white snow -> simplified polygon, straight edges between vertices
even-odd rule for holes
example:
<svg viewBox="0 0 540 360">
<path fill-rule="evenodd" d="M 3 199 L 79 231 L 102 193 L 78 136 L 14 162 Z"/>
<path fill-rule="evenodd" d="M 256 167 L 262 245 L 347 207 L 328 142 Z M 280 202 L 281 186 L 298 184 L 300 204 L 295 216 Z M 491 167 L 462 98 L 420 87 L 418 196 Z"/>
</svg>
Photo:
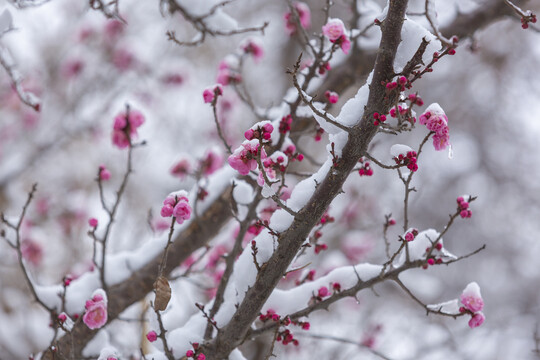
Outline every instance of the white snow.
<svg viewBox="0 0 540 360">
<path fill-rule="evenodd" d="M 400 144 L 395 144 L 391 146 L 390 151 L 392 157 L 397 157 L 401 154 L 405 156 L 408 152 L 413 151 L 413 149 L 406 145 Z"/>
<path fill-rule="evenodd" d="M 402 27 L 401 36 L 402 41 L 398 47 L 394 64 L 394 71 L 397 73 L 401 72 L 406 64 L 410 60 L 417 50 L 421 43 L 424 37 L 429 43 L 422 57 L 424 64 L 428 64 L 431 60 L 433 56 L 433 53 L 440 50 L 442 46 L 435 36 L 424 27 L 409 18 L 406 17 Z"/>
</svg>

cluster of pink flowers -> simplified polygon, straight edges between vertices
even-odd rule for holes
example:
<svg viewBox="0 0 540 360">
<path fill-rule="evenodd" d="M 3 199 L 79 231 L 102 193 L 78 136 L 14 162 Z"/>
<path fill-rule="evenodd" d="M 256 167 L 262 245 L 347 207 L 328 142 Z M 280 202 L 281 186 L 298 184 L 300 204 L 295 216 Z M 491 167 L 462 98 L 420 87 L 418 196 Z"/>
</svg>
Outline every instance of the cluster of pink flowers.
<svg viewBox="0 0 540 360">
<path fill-rule="evenodd" d="M 443 261 L 441 252 L 443 248 L 442 238 L 437 243 L 430 247 L 427 247 L 425 251 L 426 255 L 430 254 L 428 258 L 427 259 L 427 264 L 422 265 L 423 269 L 427 269 L 430 265 L 441 264 Z"/>
<path fill-rule="evenodd" d="M 339 99 L 339 95 L 335 92 L 331 91 L 326 91 L 325 94 L 325 96 L 329 102 L 329 103 L 333 104 L 337 103 Z"/>
<path fill-rule="evenodd" d="M 213 103 L 215 98 L 216 98 L 223 94 L 223 90 L 221 84 L 217 84 L 207 88 L 203 91 L 203 98 L 205 103 Z"/>
<path fill-rule="evenodd" d="M 285 172 L 288 163 L 286 155 L 284 153 L 276 151 L 272 156 L 266 158 L 262 161 L 264 168 L 266 174 L 269 179 L 273 179 L 276 178 L 276 171 Z M 265 182 L 264 177 L 261 170 L 258 179 L 258 185 L 263 186 Z"/>
<path fill-rule="evenodd" d="M 521 20 L 522 27 L 523 29 L 527 29 L 529 27 L 528 23 L 530 22 L 532 23 L 536 23 L 537 21 L 536 15 L 529 10 L 527 14 L 527 16 L 522 17 Z"/>
<path fill-rule="evenodd" d="M 365 161 L 365 159 L 363 157 L 359 159 L 359 163 L 361 164 L 361 167 L 358 172 L 360 176 L 372 176 L 373 174 L 373 170 L 370 165 L 370 163 L 369 161 Z"/>
<path fill-rule="evenodd" d="M 302 161 L 304 157 L 303 154 L 299 153 L 296 152 L 296 148 L 295 145 L 291 145 L 288 145 L 284 151 L 285 155 L 286 154 L 289 159 L 289 161 L 293 161 L 297 160 L 301 162 Z"/>
<path fill-rule="evenodd" d="M 321 75 L 324 75 L 326 72 L 331 70 L 331 66 L 328 61 L 323 63 L 322 62 L 318 69 L 318 73 Z"/>
<path fill-rule="evenodd" d="M 273 125 L 269 122 L 261 122 L 249 129 L 244 133 L 244 135 L 247 140 L 260 139 L 266 140 L 270 140 L 272 135 L 273 129 Z"/>
<path fill-rule="evenodd" d="M 338 44 L 341 48 L 344 53 L 348 55 L 351 45 L 351 43 L 346 33 L 345 27 L 343 23 L 340 19 L 330 19 L 322 28 L 323 35 L 325 35 L 330 41 L 330 42 Z"/>
<path fill-rule="evenodd" d="M 398 81 L 392 81 L 387 83 L 386 86 L 387 90 L 389 90 L 390 91 L 399 87 L 400 92 L 401 91 L 404 91 L 406 87 L 411 87 L 411 85 L 407 83 L 409 82 L 405 76 L 401 76 L 396 80 Z"/>
<path fill-rule="evenodd" d="M 435 133 L 433 137 L 433 144 L 436 150 L 444 150 L 449 144 L 449 134 L 448 119 L 443 110 L 437 103 L 432 103 L 426 110 L 419 118 L 419 123 L 426 126 L 428 130 L 432 131 Z"/>
<path fill-rule="evenodd" d="M 199 343 L 193 342 L 195 343 L 192 343 L 193 350 L 188 350 L 186 353 L 186 357 L 188 358 L 192 358 L 196 360 L 204 360 L 207 358 L 206 357 L 201 351 L 200 353 Z"/>
<path fill-rule="evenodd" d="M 413 105 L 422 106 L 424 103 L 422 99 L 419 95 L 410 93 L 408 97 L 409 101 L 411 101 L 411 106 Z"/>
<path fill-rule="evenodd" d="M 292 117 L 290 114 L 285 116 L 280 120 L 279 128 L 279 132 L 282 134 L 285 134 L 290 131 L 292 122 Z"/>
<path fill-rule="evenodd" d="M 138 136 L 137 129 L 144 123 L 145 119 L 144 116 L 139 111 L 133 110 L 128 110 L 117 115 L 114 120 L 114 124 L 112 137 L 112 141 L 114 145 L 121 149 L 131 146 L 131 140 Z"/>
<path fill-rule="evenodd" d="M 414 228 L 412 228 L 407 231 L 403 237 L 406 240 L 404 241 L 410 242 L 414 240 L 418 234 L 418 230 Z"/>
<path fill-rule="evenodd" d="M 376 127 L 377 126 L 381 123 L 385 122 L 386 120 L 386 115 L 381 115 L 377 112 L 376 111 L 373 115 L 374 120 L 373 123 Z"/>
<path fill-rule="evenodd" d="M 395 118 L 399 112 L 399 115 L 405 115 L 408 111 L 409 110 L 405 107 L 400 106 L 402 105 L 398 105 L 398 109 L 397 112 L 395 107 L 391 109 L 389 113 L 391 117 Z"/>
<path fill-rule="evenodd" d="M 181 190 L 182 191 L 174 192 L 167 196 L 163 203 L 163 206 L 161 210 L 161 217 L 169 217 L 173 216 L 178 224 L 182 224 L 186 220 L 190 219 L 192 210 L 189 204 L 189 200 L 185 191 Z"/>
<path fill-rule="evenodd" d="M 461 218 L 471 218 L 472 214 L 472 212 L 469 208 L 469 202 L 464 200 L 464 197 L 461 196 L 457 198 L 458 210 L 460 210 L 460 214 Z"/>
<path fill-rule="evenodd" d="M 328 245 L 326 244 L 316 244 L 314 250 L 315 254 L 319 254 L 322 251 L 324 251 L 328 249 Z"/>
<path fill-rule="evenodd" d="M 405 155 L 401 154 L 393 158 L 397 166 L 398 165 L 403 165 L 413 172 L 415 172 L 418 170 L 417 159 L 417 153 L 414 151 L 408 151 Z"/>
<path fill-rule="evenodd" d="M 293 4 L 293 6 L 297 13 L 299 18 L 300 24 L 302 28 L 307 29 L 311 26 L 311 14 L 308 5 L 302 2 L 297 2 Z M 286 21 L 285 25 L 285 29 L 287 33 L 291 36 L 297 32 L 297 28 L 296 23 L 294 16 L 291 12 L 287 12 L 284 16 L 285 21 Z"/>
<path fill-rule="evenodd" d="M 248 141 L 244 141 L 228 158 L 228 162 L 231 167 L 236 170 L 242 175 L 247 175 L 251 171 L 257 169 L 257 158 L 259 151 L 259 141 L 255 139 Z M 266 158 L 266 153 L 263 147 L 262 149 L 261 158 L 262 159 Z"/>
<path fill-rule="evenodd" d="M 268 309 L 266 313 L 267 314 L 261 314 L 259 317 L 260 320 L 264 322 L 268 321 L 266 320 L 271 320 L 277 322 L 279 322 L 281 318 L 273 309 Z"/>
<path fill-rule="evenodd" d="M 476 282 L 472 282 L 467 285 L 460 297 L 460 301 L 462 305 L 459 310 L 462 313 L 468 312 L 471 316 L 471 318 L 468 323 L 471 328 L 477 327 L 483 324 L 485 317 L 482 312 L 484 305 L 483 299 L 482 299 L 479 286 Z"/>
<path fill-rule="evenodd" d="M 107 300 L 105 292 L 101 289 L 97 289 L 93 294 L 91 300 L 87 300 L 85 306 L 86 311 L 83 317 L 83 322 L 91 329 L 96 329 L 100 328 L 106 324 L 107 320 Z"/>
<path fill-rule="evenodd" d="M 261 43 L 258 39 L 252 38 L 246 38 L 240 45 L 240 47 L 245 54 L 250 54 L 253 56 L 254 60 L 256 63 L 260 61 L 264 55 L 264 52 Z"/>
</svg>

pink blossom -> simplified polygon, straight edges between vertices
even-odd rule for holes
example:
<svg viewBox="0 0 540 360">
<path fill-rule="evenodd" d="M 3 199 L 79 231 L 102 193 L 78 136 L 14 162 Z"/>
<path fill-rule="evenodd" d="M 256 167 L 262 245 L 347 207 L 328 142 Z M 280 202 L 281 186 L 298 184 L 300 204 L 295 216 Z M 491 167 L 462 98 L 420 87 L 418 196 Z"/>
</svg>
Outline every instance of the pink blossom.
<svg viewBox="0 0 540 360">
<path fill-rule="evenodd" d="M 339 99 L 339 95 L 335 92 L 330 91 L 326 91 L 325 94 L 325 96 L 331 104 L 333 104 L 337 103 Z"/>
<path fill-rule="evenodd" d="M 82 60 L 78 59 L 73 59 L 66 61 L 62 66 L 61 73 L 64 78 L 69 79 L 76 77 L 82 72 L 84 68 L 84 64 Z"/>
<path fill-rule="evenodd" d="M 203 98 L 205 103 L 211 103 L 213 102 L 215 97 L 223 94 L 223 90 L 221 84 L 217 84 L 207 88 L 203 91 Z"/>
<path fill-rule="evenodd" d="M 104 166 L 106 165 L 100 165 L 99 168 L 99 179 L 101 180 L 105 180 L 105 181 L 110 179 L 111 175 L 110 171 Z"/>
<path fill-rule="evenodd" d="M 200 171 L 204 176 L 208 176 L 212 174 L 219 169 L 220 169 L 223 163 L 223 157 L 220 152 L 212 149 L 207 151 L 205 158 L 201 161 L 200 166 Z"/>
<path fill-rule="evenodd" d="M 106 38 L 110 39 L 114 39 L 118 37 L 123 33 L 124 29 L 124 25 L 121 21 L 115 20 L 110 20 L 112 21 L 108 21 L 105 27 L 105 30 Z"/>
<path fill-rule="evenodd" d="M 190 173 L 191 169 L 191 164 L 188 159 L 185 158 L 180 160 L 176 163 L 173 166 L 170 170 L 170 174 L 182 180 L 183 179 Z"/>
<path fill-rule="evenodd" d="M 167 204 L 163 206 L 160 212 L 161 216 L 164 217 L 169 217 L 173 215 L 174 207 L 168 204 Z"/>
<path fill-rule="evenodd" d="M 29 239 L 24 239 L 21 244 L 21 251 L 23 259 L 24 259 L 30 263 L 35 266 L 39 266 L 42 260 L 43 256 L 43 250 L 40 244 L 39 244 L 33 240 Z"/>
<path fill-rule="evenodd" d="M 311 14 L 308 5 L 302 2 L 297 2 L 293 5 L 298 15 L 301 27 L 305 29 L 309 28 L 311 25 Z M 296 33 L 297 30 L 295 18 L 291 12 L 289 12 L 284 15 L 285 22 L 286 20 L 285 29 L 290 36 Z"/>
<path fill-rule="evenodd" d="M 261 44 L 259 40 L 254 38 L 246 38 L 240 45 L 240 46 L 244 53 L 248 54 L 252 54 L 254 59 L 256 63 L 260 61 L 264 55 L 264 52 Z"/>
<path fill-rule="evenodd" d="M 192 210 L 189 204 L 189 200 L 185 191 L 182 190 L 177 192 L 172 193 L 167 196 L 163 203 L 163 206 L 161 210 L 161 216 L 166 217 L 175 216 L 177 224 L 182 224 L 186 220 L 190 219 Z"/>
<path fill-rule="evenodd" d="M 143 115 L 139 111 L 135 110 L 129 110 L 131 111 L 121 113 L 116 116 L 114 120 L 112 140 L 114 145 L 121 149 L 125 148 L 131 145 L 131 139 L 138 137 L 137 129 L 144 123 L 145 119 Z"/>
<path fill-rule="evenodd" d="M 322 298 L 330 295 L 330 293 L 327 287 L 323 286 L 319 288 L 318 292 L 318 296 Z"/>
<path fill-rule="evenodd" d="M 96 228 L 98 225 L 98 220 L 95 218 L 91 218 L 88 220 L 89 226 L 90 226 L 94 228 Z"/>
<path fill-rule="evenodd" d="M 483 300 L 481 296 L 480 289 L 476 282 L 470 282 L 464 290 L 460 297 L 461 302 L 466 309 L 474 313 L 482 311 L 484 304 Z"/>
<path fill-rule="evenodd" d="M 85 305 L 86 311 L 83 317 L 83 322 L 91 329 L 96 329 L 100 328 L 106 324 L 107 320 L 107 300 L 105 294 L 105 292 L 101 289 L 95 291 L 91 300 L 87 300 Z"/>
<path fill-rule="evenodd" d="M 113 54 L 112 61 L 113 65 L 119 70 L 124 71 L 130 69 L 135 63 L 135 58 L 131 52 L 125 49 L 120 48 L 120 49 L 115 50 Z"/>
<path fill-rule="evenodd" d="M 201 353 L 197 356 L 197 360 L 205 360 L 206 358 L 204 354 L 202 353 Z"/>
<path fill-rule="evenodd" d="M 437 151 L 445 149 L 449 144 L 449 134 L 448 119 L 443 110 L 437 103 L 432 103 L 426 110 L 419 118 L 419 123 L 426 126 L 428 130 L 435 132 L 433 139 L 433 145 Z"/>
<path fill-rule="evenodd" d="M 146 338 L 147 338 L 149 342 L 153 342 L 157 340 L 157 335 L 155 331 L 151 331 L 146 334 Z"/>
<path fill-rule="evenodd" d="M 194 355 L 194 351 L 192 350 L 188 350 L 186 353 L 186 357 L 193 357 Z"/>
<path fill-rule="evenodd" d="M 145 119 L 143 115 L 139 111 L 135 110 L 131 110 L 127 113 L 123 112 L 117 115 L 114 120 L 113 142 L 116 146 L 120 148 L 124 148 L 130 146 L 132 139 L 138 136 L 137 129 L 144 123 Z"/>
<path fill-rule="evenodd" d="M 474 328 L 479 326 L 482 325 L 485 320 L 485 317 L 483 313 L 482 312 L 478 312 L 474 314 L 469 321 L 468 324 L 470 328 Z"/>
<path fill-rule="evenodd" d="M 249 141 L 244 141 L 241 146 L 236 149 L 233 154 L 228 157 L 228 162 L 231 167 L 236 170 L 242 175 L 247 175 L 251 170 L 255 170 L 257 167 L 257 156 L 259 148 L 259 144 L 258 140 L 254 139 Z M 266 154 L 264 148 L 262 150 L 261 159 L 266 158 Z"/>
<path fill-rule="evenodd" d="M 221 61 L 218 67 L 217 83 L 223 85 L 227 85 L 230 83 L 237 83 L 242 81 L 241 77 L 239 73 L 234 69 L 236 62 L 235 58 L 227 57 Z"/>
<path fill-rule="evenodd" d="M 345 28 L 343 22 L 339 19 L 329 19 L 329 20 L 326 25 L 325 24 L 322 28 L 323 34 L 324 35 L 332 42 L 334 42 L 338 40 L 341 36 L 345 34 Z"/>
<path fill-rule="evenodd" d="M 323 34 L 333 43 L 339 44 L 342 50 L 347 55 L 351 47 L 351 43 L 346 33 L 344 23 L 339 19 L 329 19 L 326 25 L 322 27 Z"/>
<path fill-rule="evenodd" d="M 63 311 L 62 313 L 58 315 L 58 320 L 62 323 L 63 323 L 67 320 L 67 316 Z"/>
</svg>

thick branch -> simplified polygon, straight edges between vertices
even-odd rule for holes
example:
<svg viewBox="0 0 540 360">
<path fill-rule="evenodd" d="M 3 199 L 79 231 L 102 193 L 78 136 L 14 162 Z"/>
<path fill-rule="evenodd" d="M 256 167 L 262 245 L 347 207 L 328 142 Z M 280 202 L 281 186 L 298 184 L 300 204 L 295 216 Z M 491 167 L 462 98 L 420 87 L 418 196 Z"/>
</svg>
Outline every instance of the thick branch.
<svg viewBox="0 0 540 360">
<path fill-rule="evenodd" d="M 256 281 L 246 294 L 238 309 L 228 324 L 222 328 L 217 337 L 210 343 L 205 345 L 204 352 L 207 359 L 220 359 L 227 358 L 228 354 L 242 342 L 255 319 L 259 314 L 262 307 L 285 272 L 311 230 L 321 218 L 334 198 L 340 193 L 343 184 L 376 133 L 377 129 L 365 114 L 360 124 L 353 128 L 351 135 L 343 150 L 338 166 L 334 167 L 316 189 L 314 194 L 303 209 L 296 215 L 292 224 L 288 229 L 280 235 L 278 247 L 270 259 L 261 268 Z M 389 79 L 393 76 L 393 63 L 400 40 L 401 30 L 408 1 L 390 1 L 388 16 L 382 27 L 383 34 L 375 66 L 375 72 L 372 83 L 367 108 L 386 113 L 384 101 L 385 86 L 380 83 Z"/>
</svg>

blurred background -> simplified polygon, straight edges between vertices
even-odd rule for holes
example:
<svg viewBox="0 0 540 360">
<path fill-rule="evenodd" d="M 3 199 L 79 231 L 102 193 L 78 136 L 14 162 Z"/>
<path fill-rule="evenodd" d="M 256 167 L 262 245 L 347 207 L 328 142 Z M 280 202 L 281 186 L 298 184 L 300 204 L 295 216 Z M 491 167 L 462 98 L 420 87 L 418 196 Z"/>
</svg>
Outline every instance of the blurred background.
<svg viewBox="0 0 540 360">
<path fill-rule="evenodd" d="M 303 47 L 300 37 L 287 35 L 283 15 L 289 10 L 286 1 L 261 2 L 238 0 L 223 9 L 246 28 L 269 22 L 264 34 L 254 33 L 206 39 L 199 47 L 180 47 L 167 39 L 166 32 L 174 29 L 178 38 L 189 41 L 196 32 L 178 13 L 170 17 L 158 1 L 121 0 L 120 9 L 126 23 L 110 20 L 81 1 L 52 0 L 38 7 L 16 8 L 12 2 L 0 1 L 0 12 L 7 8 L 13 18 L 13 29 L 0 37 L 3 54 L 8 51 L 23 79 L 22 86 L 42 99 L 40 113 L 20 102 L 6 71 L 0 68 L 0 210 L 8 216 L 18 216 L 33 183 L 38 183 L 38 190 L 22 228 L 23 250 L 32 275 L 42 285 L 58 284 L 67 273 L 77 276 L 92 268 L 92 241 L 87 235 L 89 217 L 105 220 L 95 179 L 100 165 L 105 165 L 112 174 L 104 189 L 110 200 L 126 169 L 126 152 L 111 146 L 112 119 L 128 105 L 145 113 L 146 120 L 138 135 L 147 144 L 134 152 L 134 172 L 122 202 L 109 251 L 114 253 L 135 248 L 162 230 L 158 215 L 162 199 L 171 191 L 191 188 L 197 180 L 189 176 L 172 176 L 170 169 L 182 159 L 193 167 L 212 148 L 226 156 L 216 132 L 211 107 L 203 103 L 202 90 L 215 83 L 219 64 L 228 54 L 238 53 L 238 45 L 249 35 L 261 40 L 265 54 L 259 63 L 248 57 L 242 64 L 242 85 L 260 109 L 280 104 L 291 83 L 285 70 L 292 67 Z M 457 298 L 466 285 L 474 280 L 480 285 L 485 304 L 486 323 L 471 330 L 465 320 L 429 315 L 395 284 L 383 284 L 310 317 L 311 330 L 298 335 L 300 347 L 276 345 L 277 358 L 311 359 L 316 352 L 319 359 L 539 359 L 540 335 L 540 142 L 540 35 L 538 26 L 522 29 L 518 16 L 494 16 L 492 22 L 461 40 L 456 55 L 443 58 L 414 87 L 428 105 L 437 101 L 448 115 L 453 157 L 426 144 L 413 185 L 418 191 L 411 196 L 410 225 L 420 229 L 434 228 L 441 232 L 456 207 L 456 198 L 464 193 L 479 197 L 471 206 L 473 218 L 457 221 L 444 237 L 446 249 L 462 256 L 486 244 L 485 251 L 452 265 L 409 271 L 401 279 L 424 303 L 437 303 Z M 395 249 L 403 218 L 403 185 L 394 171 L 374 167 L 374 176 L 367 178 L 354 173 L 328 212 L 337 220 L 324 229 L 325 253 L 307 255 L 319 276 L 338 266 L 362 262 L 382 263 L 386 260 L 382 232 L 385 214 L 391 214 L 398 224 L 387 233 Z M 13 250 L 2 241 L 0 245 L 0 347 L 1 359 L 24 359 L 48 346 L 48 317 L 31 298 Z M 219 120 L 233 149 L 241 143 L 244 130 L 259 120 L 229 86 L 218 104 Z M 358 15 L 357 27 L 362 31 L 381 12 L 384 2 L 336 0 L 329 14 L 342 18 L 350 30 L 353 13 Z M 441 28 L 449 28 L 468 13 L 492 7 L 499 0 L 481 1 L 434 1 Z M 208 300 L 216 279 L 203 266 L 192 275 L 197 281 L 181 280 L 180 288 L 188 292 L 184 321 L 194 311 L 193 302 Z M 369 151 L 382 162 L 391 163 L 390 146 L 398 142 L 416 148 L 427 132 L 421 125 L 413 131 L 396 136 L 378 134 Z M 115 335 L 116 346 L 123 351 L 123 358 L 137 358 L 147 325 L 116 321 L 110 329 L 126 329 L 125 336 Z M 298 137 L 297 147 L 314 159 L 296 166 L 298 172 L 313 172 L 324 159 L 327 137 L 315 142 L 315 127 Z M 372 27 L 358 41 L 355 56 L 371 59 L 380 37 L 378 27 Z M 369 69 L 361 69 L 330 112 L 337 114 L 342 105 L 362 86 Z M 210 257 L 233 243 L 235 226 L 232 222 L 211 244 Z M 271 340 L 263 336 L 244 348 L 246 358 L 262 360 Z M 307 1 L 312 13 L 310 34 L 319 33 L 323 23 L 322 1 Z M 422 16 L 424 1 L 410 0 L 410 18 L 429 28 Z M 521 6 L 538 14 L 540 3 L 535 0 Z M 362 347 L 331 339 L 327 335 L 359 342 Z M 335 67 L 348 62 L 339 54 Z M 321 98 L 325 89 L 313 87 Z"/>
</svg>

